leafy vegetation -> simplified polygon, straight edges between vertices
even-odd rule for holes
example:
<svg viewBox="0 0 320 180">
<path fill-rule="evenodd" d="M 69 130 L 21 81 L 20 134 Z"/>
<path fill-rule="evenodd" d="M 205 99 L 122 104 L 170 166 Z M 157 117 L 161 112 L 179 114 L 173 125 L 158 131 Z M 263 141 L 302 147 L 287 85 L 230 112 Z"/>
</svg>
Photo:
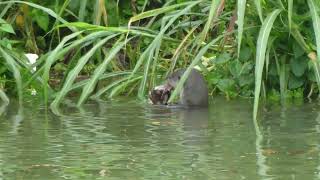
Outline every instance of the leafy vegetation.
<svg viewBox="0 0 320 180">
<path fill-rule="evenodd" d="M 141 99 L 145 99 L 147 91 L 163 81 L 176 68 L 188 68 L 181 82 L 169 101 L 173 101 L 190 69 L 197 68 L 205 75 L 210 89 L 210 94 L 224 94 L 227 98 L 242 97 L 254 97 L 254 118 L 256 118 L 260 97 L 271 100 L 282 100 L 291 98 L 318 97 L 320 85 L 320 59 L 318 55 L 320 51 L 320 23 L 319 14 L 320 2 L 313 0 L 273 0 L 269 1 L 223 0 L 142 0 L 120 1 L 113 0 L 77 1 L 73 0 L 59 1 L 3 1 L 0 5 L 3 10 L 0 16 L 0 99 L 8 102 L 8 96 L 17 95 L 22 101 L 22 97 L 29 95 L 31 90 L 35 90 L 43 99 L 53 107 L 58 107 L 68 95 L 78 97 L 78 106 L 82 105 L 88 98 L 112 98 L 118 95 L 137 95 Z M 34 65 L 29 63 L 24 53 L 35 53 L 41 56 Z M 31 71 L 34 66 L 37 71 Z"/>
</svg>

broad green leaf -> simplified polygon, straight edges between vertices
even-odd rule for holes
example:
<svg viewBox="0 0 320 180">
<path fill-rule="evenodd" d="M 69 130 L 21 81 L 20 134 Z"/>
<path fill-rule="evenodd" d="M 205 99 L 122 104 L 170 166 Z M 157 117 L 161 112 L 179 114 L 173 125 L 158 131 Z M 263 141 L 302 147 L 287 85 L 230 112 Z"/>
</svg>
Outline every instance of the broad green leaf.
<svg viewBox="0 0 320 180">
<path fill-rule="evenodd" d="M 292 48 L 294 55 L 295 58 L 298 58 L 306 54 L 305 53 L 305 52 L 298 43 L 293 43 Z"/>
<path fill-rule="evenodd" d="M 295 76 L 300 77 L 303 75 L 307 68 L 307 59 L 302 57 L 303 58 L 292 58 L 290 62 L 290 66 L 291 70 Z"/>
<path fill-rule="evenodd" d="M 252 52 L 251 48 L 250 48 L 247 46 L 246 46 L 242 48 L 240 52 L 239 59 L 240 61 L 244 62 L 248 61 L 251 56 L 252 56 Z"/>
<path fill-rule="evenodd" d="M 218 86 L 219 90 L 225 93 L 229 93 L 227 92 L 232 91 L 235 89 L 235 81 L 232 79 L 221 79 L 218 83 L 217 88 Z"/>
<path fill-rule="evenodd" d="M 213 58 L 213 63 L 220 64 L 226 63 L 227 62 L 231 60 L 231 55 L 229 53 L 225 52 L 219 55 L 214 59 Z"/>
<path fill-rule="evenodd" d="M 242 67 L 241 63 L 238 61 L 231 61 L 233 62 L 229 63 L 229 70 L 233 77 L 237 78 L 239 77 L 241 73 Z"/>
<path fill-rule="evenodd" d="M 45 31 L 49 30 L 48 29 L 49 23 L 49 18 L 48 14 L 38 10 L 35 10 L 33 14 L 34 16 L 33 18 L 35 19 L 37 23 L 40 27 L 42 29 Z"/>
<path fill-rule="evenodd" d="M 302 86 L 303 85 L 305 80 L 303 80 L 305 79 L 301 77 L 297 77 L 292 75 L 289 77 L 288 86 L 288 88 L 291 90 L 296 89 Z"/>
</svg>

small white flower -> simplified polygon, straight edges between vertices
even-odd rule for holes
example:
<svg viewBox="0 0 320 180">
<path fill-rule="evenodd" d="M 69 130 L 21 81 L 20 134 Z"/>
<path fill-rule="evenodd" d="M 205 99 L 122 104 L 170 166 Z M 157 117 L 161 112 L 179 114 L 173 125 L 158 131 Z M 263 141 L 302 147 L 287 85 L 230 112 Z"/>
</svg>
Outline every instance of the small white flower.
<svg viewBox="0 0 320 180">
<path fill-rule="evenodd" d="M 35 89 L 31 89 L 31 95 L 33 96 L 37 95 L 37 91 Z"/>
<path fill-rule="evenodd" d="M 29 63 L 27 64 L 32 65 L 35 63 L 39 56 L 36 54 L 29 53 L 25 54 L 25 55 L 29 61 Z M 33 70 L 33 72 L 36 71 L 36 67 L 34 67 Z"/>
</svg>

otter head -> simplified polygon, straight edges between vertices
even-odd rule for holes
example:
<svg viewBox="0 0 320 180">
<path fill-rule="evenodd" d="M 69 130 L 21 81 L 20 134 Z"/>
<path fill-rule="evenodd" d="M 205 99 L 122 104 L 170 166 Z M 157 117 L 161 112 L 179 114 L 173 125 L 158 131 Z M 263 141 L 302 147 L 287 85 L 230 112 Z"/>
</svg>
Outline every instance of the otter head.
<svg viewBox="0 0 320 180">
<path fill-rule="evenodd" d="M 185 71 L 185 69 L 181 69 L 179 70 L 178 70 L 174 72 L 169 76 L 168 76 L 167 80 L 167 84 L 172 88 L 176 88 L 176 87 L 182 76 Z"/>
</svg>

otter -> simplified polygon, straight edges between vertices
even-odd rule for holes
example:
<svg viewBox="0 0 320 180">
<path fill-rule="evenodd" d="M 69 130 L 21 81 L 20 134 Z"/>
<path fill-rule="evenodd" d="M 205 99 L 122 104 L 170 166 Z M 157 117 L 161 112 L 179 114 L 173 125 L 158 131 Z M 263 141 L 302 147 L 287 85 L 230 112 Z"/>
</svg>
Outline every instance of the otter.
<svg viewBox="0 0 320 180">
<path fill-rule="evenodd" d="M 195 69 L 192 69 L 188 77 L 184 83 L 183 87 L 180 93 L 180 97 L 179 104 L 183 106 L 202 106 L 204 107 L 208 106 L 208 88 L 203 76 Z M 167 78 L 167 82 L 165 86 L 169 89 L 176 88 L 177 85 L 182 76 L 186 70 L 187 69 L 181 69 L 174 72 Z"/>
</svg>

